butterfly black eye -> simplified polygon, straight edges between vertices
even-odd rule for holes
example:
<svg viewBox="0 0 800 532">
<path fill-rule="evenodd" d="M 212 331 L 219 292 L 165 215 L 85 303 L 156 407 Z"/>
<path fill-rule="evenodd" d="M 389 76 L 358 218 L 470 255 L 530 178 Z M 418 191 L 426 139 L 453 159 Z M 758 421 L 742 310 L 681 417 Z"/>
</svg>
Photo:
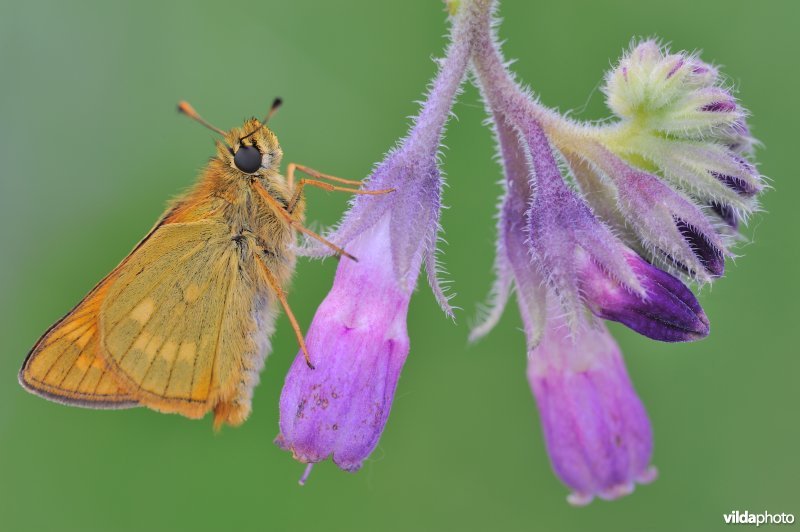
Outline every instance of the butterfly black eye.
<svg viewBox="0 0 800 532">
<path fill-rule="evenodd" d="M 234 156 L 234 162 L 237 168 L 243 172 L 250 174 L 256 172 L 261 166 L 262 160 L 262 156 L 259 150 L 252 146 L 241 146 L 236 152 Z"/>
</svg>

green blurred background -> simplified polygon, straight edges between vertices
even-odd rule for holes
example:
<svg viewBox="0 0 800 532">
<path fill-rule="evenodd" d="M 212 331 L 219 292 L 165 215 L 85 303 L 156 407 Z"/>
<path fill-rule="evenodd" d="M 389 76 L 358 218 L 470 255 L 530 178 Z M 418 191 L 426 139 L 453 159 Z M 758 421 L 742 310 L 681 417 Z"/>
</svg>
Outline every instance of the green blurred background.
<svg viewBox="0 0 800 532">
<path fill-rule="evenodd" d="M 448 134 L 444 262 L 454 282 L 460 311 L 455 325 L 442 316 L 425 285 L 413 300 L 409 320 L 412 347 L 387 428 L 376 452 L 357 475 L 344 474 L 328 463 L 316 468 L 306 488 L 296 485 L 303 468 L 271 443 L 277 431 L 277 402 L 284 375 L 296 351 L 295 337 L 282 316 L 249 423 L 214 435 L 209 420 L 193 421 L 140 409 L 110 412 L 65 408 L 25 393 L 16 382 L 17 369 L 36 338 L 86 293 L 150 227 L 170 198 L 189 185 L 212 152 L 211 133 L 175 113 L 175 102 L 186 98 L 212 122 L 226 129 L 250 115 L 262 116 L 273 96 L 282 95 L 286 104 L 273 123 L 289 161 L 298 161 L 338 175 L 361 178 L 404 131 L 445 43 L 446 20 L 440 1 L 77 2 L 4 0 L 0 9 L 0 156 L 2 161 L 0 294 L 0 530 L 373 530 L 531 530 L 723 530 L 722 513 L 738 510 L 800 513 L 800 442 L 797 333 L 798 267 L 797 167 L 798 3 L 793 1 L 551 2 L 503 1 L 501 36 L 520 76 L 537 90 L 544 103 L 589 119 L 606 116 L 598 81 L 633 35 L 659 35 L 678 48 L 703 48 L 703 58 L 722 64 L 752 112 L 753 132 L 767 147 L 759 151 L 762 172 L 774 180 L 760 214 L 746 231 L 752 239 L 721 281 L 701 295 L 714 329 L 709 339 L 690 345 L 660 345 L 614 327 L 655 428 L 658 481 L 615 503 L 597 501 L 586 508 L 570 508 L 546 458 L 535 408 L 524 374 L 524 340 L 514 306 L 487 340 L 468 347 L 467 329 L 492 280 L 494 213 L 500 175 L 476 90 L 468 87 L 455 110 L 459 117 Z M 330 285 L 335 263 L 300 262 L 291 300 L 300 322 L 307 325 Z M 311 191 L 308 216 L 321 224 L 335 223 L 346 204 L 344 197 Z"/>
</svg>

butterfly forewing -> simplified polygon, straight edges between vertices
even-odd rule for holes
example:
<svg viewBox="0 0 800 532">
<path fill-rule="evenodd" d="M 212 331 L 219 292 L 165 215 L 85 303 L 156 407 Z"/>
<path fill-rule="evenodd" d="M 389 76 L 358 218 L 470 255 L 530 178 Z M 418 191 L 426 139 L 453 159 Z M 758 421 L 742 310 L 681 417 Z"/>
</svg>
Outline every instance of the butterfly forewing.
<svg viewBox="0 0 800 532">
<path fill-rule="evenodd" d="M 50 399 L 72 405 L 99 408 L 123 408 L 137 406 L 136 399 L 123 388 L 109 371 L 98 351 L 99 347 L 99 334 L 97 326 L 98 312 L 113 274 L 92 291 L 81 303 L 47 332 L 37 343 L 29 355 L 20 373 L 20 381 L 26 389 Z"/>
</svg>

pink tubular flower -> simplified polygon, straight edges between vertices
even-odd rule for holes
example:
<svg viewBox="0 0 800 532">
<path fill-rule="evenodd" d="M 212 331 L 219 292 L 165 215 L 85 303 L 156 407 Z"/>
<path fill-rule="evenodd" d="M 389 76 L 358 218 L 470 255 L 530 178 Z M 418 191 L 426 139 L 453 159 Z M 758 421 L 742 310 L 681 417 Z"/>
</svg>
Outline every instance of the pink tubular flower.
<svg viewBox="0 0 800 532">
<path fill-rule="evenodd" d="M 299 353 L 287 376 L 280 400 L 280 434 L 275 442 L 301 462 L 311 464 L 330 458 L 342 469 L 356 472 L 376 446 L 389 414 L 396 386 L 409 349 L 406 321 L 409 302 L 424 261 L 432 288 L 446 313 L 452 313 L 448 300 L 436 279 L 436 243 L 439 226 L 441 179 L 437 158 L 444 126 L 457 92 L 464 78 L 470 52 L 469 40 L 466 36 L 469 21 L 463 16 L 456 16 L 451 32 L 451 43 L 427 98 L 409 134 L 376 168 L 369 179 L 367 187 L 373 189 L 396 189 L 393 193 L 378 197 L 357 197 L 343 220 L 329 238 L 348 249 L 359 261 L 341 260 L 331 291 L 316 312 L 307 337 L 307 344 L 315 369 L 309 368 Z M 311 254 L 321 254 L 320 250 L 311 249 Z"/>
<path fill-rule="evenodd" d="M 384 258 L 391 255 L 387 221 L 382 221 L 375 227 L 364 232 L 351 243 L 348 250 L 359 257 L 359 262 L 343 261 L 337 272 L 332 290 L 318 309 L 307 337 L 307 345 L 313 355 L 316 369 L 309 369 L 302 355 L 296 358 L 287 376 L 280 403 L 280 435 L 277 442 L 283 449 L 291 450 L 298 461 L 314 463 L 332 456 L 334 462 L 345 471 L 356 471 L 374 448 L 388 417 L 397 381 L 409 350 L 406 317 L 411 294 L 396 282 L 393 270 Z"/>
<path fill-rule="evenodd" d="M 572 491 L 567 500 L 574 505 L 586 505 L 596 496 L 606 499 L 614 499 L 632 492 L 636 483 L 648 483 L 655 479 L 656 471 L 650 464 L 652 449 L 652 429 L 644 407 L 632 386 L 617 344 L 602 324 L 592 327 L 584 326 L 574 335 L 564 320 L 554 317 L 549 319 L 541 342 L 528 355 L 528 379 L 538 406 L 547 450 L 555 473 Z"/>
</svg>

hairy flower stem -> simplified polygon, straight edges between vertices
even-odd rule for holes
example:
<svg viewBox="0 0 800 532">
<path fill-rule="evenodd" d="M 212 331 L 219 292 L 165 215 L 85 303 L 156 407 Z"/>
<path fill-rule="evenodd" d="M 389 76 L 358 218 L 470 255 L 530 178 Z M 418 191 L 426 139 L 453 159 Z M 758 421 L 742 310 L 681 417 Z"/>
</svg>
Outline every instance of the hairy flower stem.
<svg viewBox="0 0 800 532">
<path fill-rule="evenodd" d="M 472 63 L 479 87 L 490 108 L 511 110 L 504 118 L 520 128 L 532 116 L 547 134 L 551 142 L 560 150 L 567 152 L 576 152 L 584 142 L 598 137 L 601 130 L 593 129 L 568 121 L 555 111 L 537 103 L 516 81 L 506 66 L 493 27 L 494 15 L 498 2 L 494 0 L 473 0 L 469 3 L 474 12 L 471 21 L 473 51 Z"/>
<path fill-rule="evenodd" d="M 439 147 L 444 128 L 454 100 L 463 82 L 471 52 L 471 28 L 475 25 L 473 13 L 468 10 L 455 16 L 450 34 L 450 43 L 443 58 L 440 62 L 440 69 L 432 85 L 422 109 L 416 118 L 403 147 L 410 152 L 433 150 L 434 154 Z"/>
</svg>

